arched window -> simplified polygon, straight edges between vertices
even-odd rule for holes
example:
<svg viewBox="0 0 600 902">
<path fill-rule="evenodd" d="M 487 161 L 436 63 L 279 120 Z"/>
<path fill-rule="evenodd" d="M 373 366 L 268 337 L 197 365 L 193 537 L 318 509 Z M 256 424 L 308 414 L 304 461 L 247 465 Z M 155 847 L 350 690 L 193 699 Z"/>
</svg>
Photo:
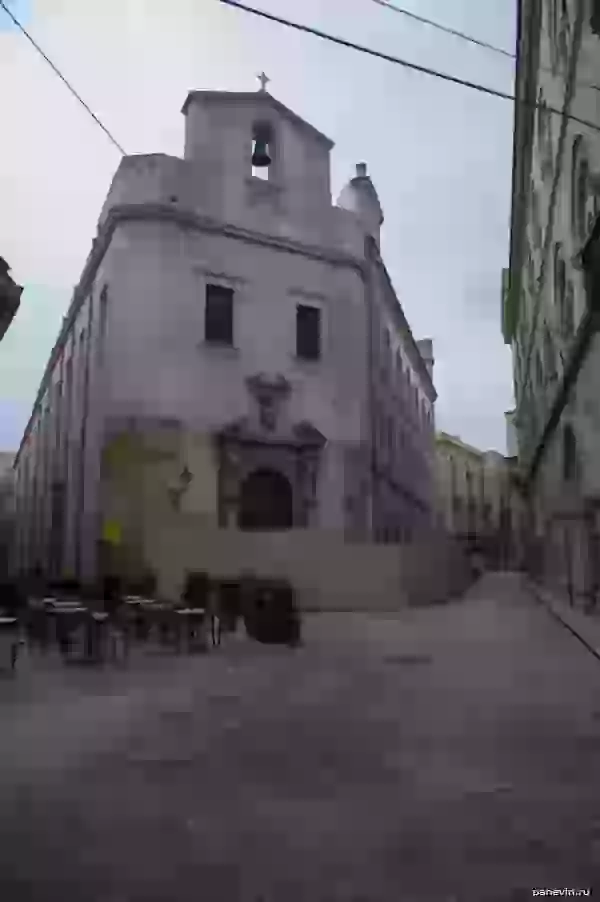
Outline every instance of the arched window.
<svg viewBox="0 0 600 902">
<path fill-rule="evenodd" d="M 519 343 L 522 351 L 525 352 L 527 347 L 527 339 L 528 335 L 527 330 L 527 300 L 525 292 L 522 297 L 523 302 L 521 306 L 519 328 L 518 327 L 519 339 Z"/>
<path fill-rule="evenodd" d="M 567 0 L 560 0 L 560 30 L 558 36 L 558 41 L 559 61 L 565 69 L 569 61 L 570 39 L 570 26 Z"/>
<path fill-rule="evenodd" d="M 536 382 L 538 386 L 543 385 L 543 370 L 540 353 L 536 350 L 535 357 L 535 372 Z"/>
<path fill-rule="evenodd" d="M 537 104 L 537 118 L 538 142 L 541 148 L 543 148 L 546 140 L 546 124 L 545 107 L 546 107 L 542 89 L 540 88 L 538 93 Z"/>
<path fill-rule="evenodd" d="M 531 198 L 531 217 L 533 242 L 536 249 L 540 249 L 542 242 L 542 234 L 540 218 L 539 200 L 534 181 L 531 180 L 530 188 Z"/>
<path fill-rule="evenodd" d="M 537 102 L 537 126 L 539 155 L 541 162 L 541 170 L 543 179 L 546 180 L 551 175 L 552 169 L 553 140 L 552 137 L 552 116 L 549 111 L 542 89 L 539 90 Z"/>
<path fill-rule="evenodd" d="M 531 249 L 529 249 L 528 256 L 527 266 L 528 272 L 528 288 L 533 298 L 536 294 L 536 270 L 535 261 L 532 254 Z"/>
<path fill-rule="evenodd" d="M 529 448 L 537 441 L 539 424 L 538 421 L 538 414 L 530 396 L 527 403 L 527 410 L 529 425 L 528 434 L 526 438 L 527 444 Z"/>
<path fill-rule="evenodd" d="M 589 187 L 589 167 L 583 135 L 577 135 L 573 143 L 571 169 L 571 222 L 573 234 L 577 242 L 582 242 L 585 238 L 587 231 L 587 223 L 586 210 Z"/>
<path fill-rule="evenodd" d="M 574 330 L 574 290 L 573 285 L 569 280 L 563 300 L 563 306 L 561 312 L 561 327 L 565 338 L 569 339 L 573 336 Z"/>
<path fill-rule="evenodd" d="M 563 434 L 563 477 L 565 481 L 569 481 L 573 479 L 576 473 L 577 457 L 576 437 L 572 425 L 568 424 L 564 427 Z"/>
<path fill-rule="evenodd" d="M 553 138 L 553 117 L 546 109 L 546 118 L 547 122 L 546 133 L 546 144 L 544 156 L 544 161 L 543 165 L 544 169 L 544 174 L 546 178 L 552 177 L 553 167 L 554 139 Z"/>
<path fill-rule="evenodd" d="M 562 252 L 562 246 L 560 242 L 556 242 L 554 249 L 553 273 L 554 279 L 554 302 L 560 312 L 563 309 L 566 289 L 566 270 Z"/>
<path fill-rule="evenodd" d="M 456 490 L 456 467 L 454 459 L 450 454 L 448 458 L 449 465 L 450 481 L 450 485 L 452 494 L 454 494 Z"/>
<path fill-rule="evenodd" d="M 544 357 L 544 366 L 545 376 L 547 381 L 553 379 L 556 374 L 556 364 L 554 347 L 550 333 L 547 327 L 544 330 L 544 343 L 543 347 Z"/>
<path fill-rule="evenodd" d="M 558 62 L 558 43 L 559 33 L 558 4 L 559 0 L 549 0 L 548 6 L 549 16 L 549 28 L 551 63 L 553 75 L 556 73 Z"/>
<path fill-rule="evenodd" d="M 392 358 L 391 341 L 391 336 L 388 328 L 384 326 L 382 331 L 381 342 L 381 353 L 380 368 L 382 380 L 386 385 L 389 381 Z"/>
</svg>

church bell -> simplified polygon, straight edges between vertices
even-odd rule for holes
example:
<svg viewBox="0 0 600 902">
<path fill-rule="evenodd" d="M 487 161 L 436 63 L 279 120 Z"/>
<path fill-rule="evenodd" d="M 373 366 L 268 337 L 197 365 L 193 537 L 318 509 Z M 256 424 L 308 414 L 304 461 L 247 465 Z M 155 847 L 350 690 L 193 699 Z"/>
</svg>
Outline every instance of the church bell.
<svg viewBox="0 0 600 902">
<path fill-rule="evenodd" d="M 265 136 L 258 135 L 255 140 L 252 157 L 252 166 L 258 168 L 264 168 L 269 166 L 272 161 L 269 151 L 268 141 Z"/>
</svg>

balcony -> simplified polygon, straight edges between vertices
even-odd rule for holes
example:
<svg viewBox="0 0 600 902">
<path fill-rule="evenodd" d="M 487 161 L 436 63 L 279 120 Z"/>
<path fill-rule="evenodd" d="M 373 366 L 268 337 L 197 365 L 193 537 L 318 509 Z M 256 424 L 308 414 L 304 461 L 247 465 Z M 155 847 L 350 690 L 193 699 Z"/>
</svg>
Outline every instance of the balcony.
<svg viewBox="0 0 600 902">
<path fill-rule="evenodd" d="M 0 340 L 2 340 L 18 309 L 23 288 L 15 283 L 9 274 L 9 267 L 4 259 L 0 256 Z"/>
</svg>

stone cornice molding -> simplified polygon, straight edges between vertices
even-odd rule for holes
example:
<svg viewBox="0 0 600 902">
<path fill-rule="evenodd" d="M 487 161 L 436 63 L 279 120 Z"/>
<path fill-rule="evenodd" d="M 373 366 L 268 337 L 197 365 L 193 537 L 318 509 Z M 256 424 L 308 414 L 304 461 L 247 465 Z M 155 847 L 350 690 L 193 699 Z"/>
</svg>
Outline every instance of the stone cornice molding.
<svg viewBox="0 0 600 902">
<path fill-rule="evenodd" d="M 165 204 L 155 203 L 116 205 L 109 212 L 92 244 L 92 248 L 85 263 L 79 282 L 75 288 L 70 305 L 45 369 L 28 422 L 15 458 L 16 466 L 36 413 L 68 334 L 81 306 L 90 292 L 97 272 L 117 228 L 121 225 L 133 222 L 158 222 L 171 223 L 182 228 L 200 232 L 218 234 L 257 245 L 304 256 L 336 266 L 354 268 L 364 279 L 365 261 L 350 254 L 296 241 L 286 238 L 259 233 L 188 210 L 181 210 Z"/>
</svg>

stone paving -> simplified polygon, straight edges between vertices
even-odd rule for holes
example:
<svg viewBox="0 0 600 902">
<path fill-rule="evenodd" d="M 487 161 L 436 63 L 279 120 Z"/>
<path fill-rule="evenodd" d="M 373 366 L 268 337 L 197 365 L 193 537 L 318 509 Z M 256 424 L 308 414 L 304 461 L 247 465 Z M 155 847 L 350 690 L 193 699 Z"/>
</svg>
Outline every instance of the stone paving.
<svg viewBox="0 0 600 902">
<path fill-rule="evenodd" d="M 565 593 L 558 593 L 541 584 L 532 582 L 528 585 L 535 597 L 548 608 L 549 612 L 560 621 L 594 654 L 600 657 L 600 611 L 597 607 L 590 611 L 586 610 L 580 599 L 576 605 L 571 605 Z"/>
<path fill-rule="evenodd" d="M 527 593 L 517 576 L 488 576 L 460 602 L 396 615 L 322 614 L 307 618 L 304 648 L 267 648 L 237 636 L 216 653 L 201 657 L 136 656 L 127 670 L 80 670 L 34 659 L 15 680 L 0 679 L 0 899 L 11 902 L 65 899 L 74 902 L 163 902 L 167 900 L 223 902 L 368 902 L 526 899 L 534 888 L 600 888 L 600 664 Z"/>
</svg>

